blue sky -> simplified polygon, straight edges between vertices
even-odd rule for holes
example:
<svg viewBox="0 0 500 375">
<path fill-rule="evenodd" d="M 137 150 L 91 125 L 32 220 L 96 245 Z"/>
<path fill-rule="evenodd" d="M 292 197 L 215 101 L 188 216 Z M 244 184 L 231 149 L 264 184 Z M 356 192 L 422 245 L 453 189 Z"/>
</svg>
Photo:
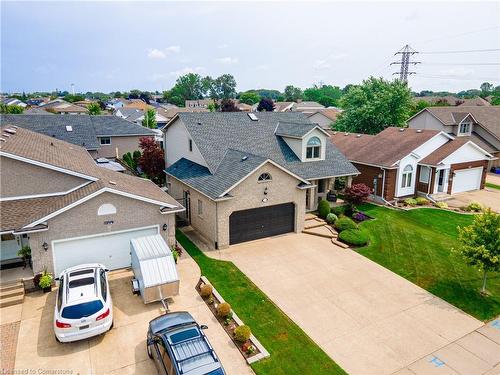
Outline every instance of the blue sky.
<svg viewBox="0 0 500 375">
<path fill-rule="evenodd" d="M 68 90 L 74 82 L 76 91 L 107 91 L 138 89 L 161 91 L 170 88 L 180 74 L 193 71 L 203 75 L 233 74 L 238 82 L 238 91 L 253 88 L 274 88 L 282 90 L 288 83 L 305 88 L 319 82 L 343 86 L 349 83 L 357 83 L 371 75 L 390 77 L 397 68 L 388 66 L 397 50 L 407 43 L 422 52 L 500 48 L 500 2 L 348 2 L 224 2 L 24 2 L 2 1 L 1 6 L 1 91 Z M 418 74 L 410 79 L 412 89 L 457 90 L 477 87 L 486 80 L 500 86 L 500 67 L 493 65 L 470 65 L 480 63 L 500 63 L 499 51 L 488 53 L 444 54 L 420 54 L 417 59 L 424 63 L 416 68 Z"/>
</svg>

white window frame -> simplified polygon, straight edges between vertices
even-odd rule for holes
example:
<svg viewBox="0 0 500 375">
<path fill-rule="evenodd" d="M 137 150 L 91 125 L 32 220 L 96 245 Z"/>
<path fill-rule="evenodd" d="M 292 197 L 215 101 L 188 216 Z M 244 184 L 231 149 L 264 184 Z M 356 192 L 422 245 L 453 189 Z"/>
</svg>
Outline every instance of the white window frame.
<svg viewBox="0 0 500 375">
<path fill-rule="evenodd" d="M 309 138 L 306 145 L 306 159 L 310 160 L 315 159 L 317 159 L 321 158 L 322 147 L 322 143 L 320 138 L 315 136 L 310 138 Z M 311 140 L 312 142 L 313 140 L 318 140 L 320 145 L 316 144 L 310 144 Z M 308 153 L 309 149 L 311 149 L 311 155 L 309 158 Z M 315 151 L 317 150 L 319 155 L 315 156 Z"/>
<path fill-rule="evenodd" d="M 258 178 L 258 182 L 261 183 L 268 182 L 272 181 L 272 177 L 270 173 L 266 172 L 260 174 Z"/>
<path fill-rule="evenodd" d="M 458 134 L 461 135 L 469 135 L 471 134 L 472 126 L 472 122 L 470 121 L 464 121 L 466 122 L 461 122 L 459 125 Z M 467 131 L 462 131 L 463 126 L 466 130 Z"/>
<path fill-rule="evenodd" d="M 111 145 L 111 137 L 100 137 L 100 145 Z M 103 144 L 103 140 L 109 140 L 109 143 L 104 142 Z"/>
<path fill-rule="evenodd" d="M 431 168 L 427 166 L 420 166 L 420 170 L 419 181 L 420 183 L 424 183 L 428 184 L 430 180 L 431 172 Z M 425 170 L 427 174 L 427 178 L 424 180 L 422 179 L 423 175 L 423 173 L 421 173 Z"/>
<path fill-rule="evenodd" d="M 200 199 L 198 199 L 197 204 L 197 210 L 198 216 L 202 216 L 203 214 L 203 201 Z"/>
<path fill-rule="evenodd" d="M 412 179 L 413 171 L 413 166 L 410 164 L 409 164 L 405 166 L 402 172 L 401 187 L 402 189 L 409 188 L 412 186 L 412 182 L 413 178 Z M 406 169 L 411 168 L 408 170 Z"/>
</svg>

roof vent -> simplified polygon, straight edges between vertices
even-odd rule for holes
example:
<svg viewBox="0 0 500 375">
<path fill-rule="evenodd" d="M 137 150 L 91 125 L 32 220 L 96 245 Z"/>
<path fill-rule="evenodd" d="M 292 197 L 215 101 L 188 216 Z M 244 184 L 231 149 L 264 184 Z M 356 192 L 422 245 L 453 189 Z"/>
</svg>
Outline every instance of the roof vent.
<svg viewBox="0 0 500 375">
<path fill-rule="evenodd" d="M 332 133 L 335 135 L 338 133 L 335 131 Z"/>
<path fill-rule="evenodd" d="M 197 123 L 198 125 L 202 125 L 202 123 L 198 121 Z"/>
<path fill-rule="evenodd" d="M 258 121 L 258 118 L 255 113 L 248 113 L 249 118 L 253 121 Z"/>
<path fill-rule="evenodd" d="M 73 129 L 71 125 L 66 125 L 66 127 L 65 127 L 67 132 L 72 132 L 73 130 Z"/>
<path fill-rule="evenodd" d="M 361 134 L 357 134 L 357 136 L 355 137 L 360 138 L 361 136 Z"/>
<path fill-rule="evenodd" d="M 5 129 L 4 130 L 4 131 L 10 134 L 16 134 L 16 130 L 15 129 L 7 128 Z"/>
<path fill-rule="evenodd" d="M 418 129 L 416 132 L 418 133 L 422 133 L 422 129 Z"/>
<path fill-rule="evenodd" d="M 403 132 L 404 130 L 404 128 L 399 128 L 399 132 Z"/>
<path fill-rule="evenodd" d="M 4 133 L 3 136 L 8 138 L 9 136 L 10 138 L 10 135 L 6 133 Z"/>
<path fill-rule="evenodd" d="M 348 136 L 350 134 L 347 132 L 343 134 L 345 135 L 343 136 Z"/>
<path fill-rule="evenodd" d="M 248 156 L 243 156 L 241 159 L 241 161 L 246 161 L 248 158 Z"/>
<path fill-rule="evenodd" d="M 112 185 L 116 185 L 116 182 L 115 181 L 111 181 L 110 179 L 109 183 Z"/>
<path fill-rule="evenodd" d="M 6 142 L 6 139 L 2 138 L 0 138 L 1 143 L 2 142 Z"/>
</svg>

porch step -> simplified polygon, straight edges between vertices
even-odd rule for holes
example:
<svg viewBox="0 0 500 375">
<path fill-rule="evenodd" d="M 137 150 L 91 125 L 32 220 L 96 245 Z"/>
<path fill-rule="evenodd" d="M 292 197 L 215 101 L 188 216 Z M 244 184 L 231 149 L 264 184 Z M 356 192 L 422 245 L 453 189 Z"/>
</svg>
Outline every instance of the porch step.
<svg viewBox="0 0 500 375">
<path fill-rule="evenodd" d="M 328 229 L 327 226 L 323 225 L 323 226 L 310 229 L 306 229 L 301 232 L 307 234 L 331 239 L 336 238 L 337 238 L 337 234 Z"/>
<path fill-rule="evenodd" d="M 305 216 L 305 221 L 314 220 L 318 218 L 318 216 L 314 214 L 310 213 L 306 213 Z"/>
<path fill-rule="evenodd" d="M 23 303 L 24 299 L 25 292 L 24 285 L 22 281 L 15 281 L 17 282 L 4 283 L 0 284 L 0 307 L 10 306 L 18 304 Z"/>
<path fill-rule="evenodd" d="M 318 227 L 324 226 L 327 223 L 323 220 L 318 218 L 316 219 L 310 220 L 306 220 L 305 224 L 304 225 L 304 229 L 306 229 L 306 230 Z"/>
<path fill-rule="evenodd" d="M 350 247 L 346 244 L 335 239 L 332 239 L 332 243 L 340 247 L 346 249 Z"/>
<path fill-rule="evenodd" d="M 431 195 L 431 197 L 434 201 L 438 202 L 442 202 L 453 199 L 453 196 L 450 195 L 445 193 L 437 193 L 439 194 L 435 194 Z"/>
</svg>

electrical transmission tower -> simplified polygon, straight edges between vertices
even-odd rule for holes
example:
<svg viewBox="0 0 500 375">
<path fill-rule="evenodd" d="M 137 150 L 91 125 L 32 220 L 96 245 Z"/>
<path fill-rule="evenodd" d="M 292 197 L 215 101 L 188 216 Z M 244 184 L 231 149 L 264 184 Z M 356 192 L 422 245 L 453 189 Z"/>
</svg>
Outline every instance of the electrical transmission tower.
<svg viewBox="0 0 500 375">
<path fill-rule="evenodd" d="M 389 65 L 400 65 L 400 72 L 394 72 L 393 75 L 399 74 L 399 79 L 404 82 L 407 82 L 408 79 L 408 75 L 415 74 L 417 73 L 409 70 L 409 64 L 416 65 L 422 62 L 416 61 L 411 61 L 411 57 L 419 52 L 412 49 L 409 45 L 405 45 L 402 49 L 395 53 L 395 55 L 401 55 L 401 61 L 393 62 Z"/>
</svg>

